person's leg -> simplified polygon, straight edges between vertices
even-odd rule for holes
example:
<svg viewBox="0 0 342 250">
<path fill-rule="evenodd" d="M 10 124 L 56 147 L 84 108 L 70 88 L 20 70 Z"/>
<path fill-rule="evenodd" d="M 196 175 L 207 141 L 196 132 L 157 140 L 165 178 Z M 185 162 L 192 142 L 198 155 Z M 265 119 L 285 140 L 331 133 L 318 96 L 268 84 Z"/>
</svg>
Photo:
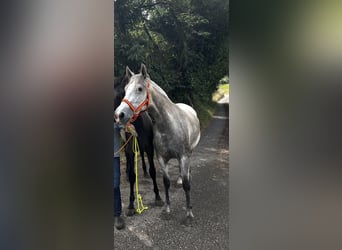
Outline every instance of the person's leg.
<svg viewBox="0 0 342 250">
<path fill-rule="evenodd" d="M 121 202 L 120 183 L 120 159 L 119 157 L 115 157 L 114 160 L 114 217 L 122 216 L 121 215 L 122 211 Z"/>
<path fill-rule="evenodd" d="M 121 229 L 124 228 L 124 222 L 121 216 L 122 210 L 121 200 L 120 185 L 120 159 L 119 157 L 115 157 L 114 160 L 114 225 L 117 229 Z"/>
</svg>

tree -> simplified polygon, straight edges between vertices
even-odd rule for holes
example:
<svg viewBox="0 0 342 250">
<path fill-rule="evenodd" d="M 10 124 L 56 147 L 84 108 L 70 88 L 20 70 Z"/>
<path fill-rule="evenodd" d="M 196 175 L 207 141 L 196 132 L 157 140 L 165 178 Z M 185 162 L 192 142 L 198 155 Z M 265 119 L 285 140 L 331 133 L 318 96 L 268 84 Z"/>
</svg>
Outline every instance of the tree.
<svg viewBox="0 0 342 250">
<path fill-rule="evenodd" d="M 206 102 L 211 101 L 211 93 L 215 90 L 216 84 L 223 76 L 229 74 L 228 67 L 228 12 L 228 0 L 214 0 L 208 1 L 198 0 L 115 0 L 115 75 L 122 75 L 127 64 L 133 69 L 137 70 L 142 61 L 146 64 L 154 81 L 158 83 L 170 96 L 173 101 L 191 104 L 195 101 Z"/>
</svg>

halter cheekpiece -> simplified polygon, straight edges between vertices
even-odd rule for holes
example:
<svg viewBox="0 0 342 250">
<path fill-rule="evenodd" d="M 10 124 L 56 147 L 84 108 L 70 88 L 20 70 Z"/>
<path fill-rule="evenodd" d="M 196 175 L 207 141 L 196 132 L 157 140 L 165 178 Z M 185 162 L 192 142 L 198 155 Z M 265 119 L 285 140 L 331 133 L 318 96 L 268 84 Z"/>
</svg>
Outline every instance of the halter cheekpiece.
<svg viewBox="0 0 342 250">
<path fill-rule="evenodd" d="M 150 104 L 150 80 L 149 78 L 147 85 L 147 95 L 145 100 L 139 105 L 135 108 L 133 105 L 128 99 L 125 98 L 121 101 L 124 102 L 130 107 L 130 108 L 133 112 L 133 116 L 130 120 L 130 123 L 134 122 L 139 116 L 140 114 L 144 112 L 149 108 Z M 146 107 L 143 111 L 143 109 L 146 105 Z"/>
</svg>

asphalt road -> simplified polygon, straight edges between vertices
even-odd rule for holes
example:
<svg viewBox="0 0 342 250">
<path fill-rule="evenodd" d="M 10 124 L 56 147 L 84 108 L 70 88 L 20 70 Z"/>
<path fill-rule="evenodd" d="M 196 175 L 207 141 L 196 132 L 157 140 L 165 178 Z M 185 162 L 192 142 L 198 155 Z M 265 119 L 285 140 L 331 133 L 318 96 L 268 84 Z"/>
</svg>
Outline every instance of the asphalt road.
<svg viewBox="0 0 342 250">
<path fill-rule="evenodd" d="M 229 184 L 228 180 L 229 170 L 228 160 L 229 154 L 228 132 L 229 128 L 229 97 L 225 96 L 219 103 L 210 125 L 203 131 L 201 140 L 193 154 L 191 166 L 191 195 L 193 211 L 195 217 L 190 225 L 183 224 L 185 217 L 185 196 L 182 187 L 177 187 L 176 182 L 179 170 L 176 161 L 171 161 L 170 173 L 171 185 L 170 191 L 171 211 L 170 219 L 163 216 L 162 208 L 154 206 L 154 196 L 151 179 L 143 177 L 141 167 L 139 173 L 139 188 L 144 204 L 150 208 L 143 213 L 129 218 L 125 216 L 126 228 L 120 231 L 114 228 L 114 249 L 122 250 L 139 249 L 201 249 L 205 250 L 216 249 L 228 249 L 228 225 L 229 215 L 228 198 Z M 121 183 L 123 206 L 126 209 L 129 199 L 129 186 L 123 173 Z M 161 195 L 164 201 L 164 190 L 161 171 L 157 169 L 157 180 Z M 122 172 L 125 173 L 125 167 L 122 163 Z M 158 169 L 159 164 L 155 162 Z"/>
</svg>

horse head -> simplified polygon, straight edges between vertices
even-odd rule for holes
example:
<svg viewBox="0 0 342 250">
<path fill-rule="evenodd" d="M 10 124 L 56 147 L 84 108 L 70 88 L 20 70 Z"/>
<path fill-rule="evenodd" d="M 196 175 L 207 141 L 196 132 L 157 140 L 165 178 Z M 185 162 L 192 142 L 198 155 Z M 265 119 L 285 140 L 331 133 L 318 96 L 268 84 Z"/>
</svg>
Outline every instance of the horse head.
<svg viewBox="0 0 342 250">
<path fill-rule="evenodd" d="M 127 83 L 124 89 L 125 94 L 122 100 L 120 105 L 116 108 L 114 116 L 117 123 L 126 124 L 129 122 L 133 122 L 141 113 L 147 110 L 150 104 L 150 89 L 149 91 L 150 83 L 150 78 L 147 72 L 146 66 L 142 63 L 140 71 L 138 74 L 134 74 L 127 65 L 126 69 L 126 73 L 125 78 Z"/>
</svg>

